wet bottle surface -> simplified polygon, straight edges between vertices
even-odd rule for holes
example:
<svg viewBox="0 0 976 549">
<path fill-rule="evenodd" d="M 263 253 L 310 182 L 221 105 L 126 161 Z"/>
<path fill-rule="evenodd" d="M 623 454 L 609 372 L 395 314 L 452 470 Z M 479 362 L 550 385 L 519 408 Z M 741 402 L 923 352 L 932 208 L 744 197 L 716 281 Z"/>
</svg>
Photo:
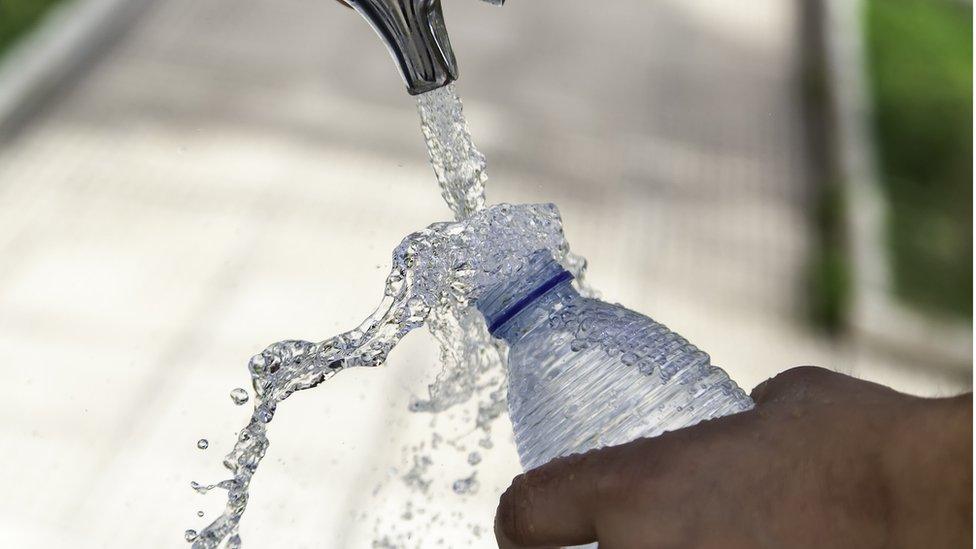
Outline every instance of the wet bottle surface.
<svg viewBox="0 0 976 549">
<path fill-rule="evenodd" d="M 722 369 L 711 366 L 709 356 L 663 325 L 626 308 L 581 296 L 572 285 L 572 277 L 548 253 L 533 255 L 515 275 L 499 283 L 479 299 L 476 305 L 485 317 L 491 334 L 508 342 L 509 408 L 521 463 L 527 471 L 555 458 L 652 436 L 752 408 L 753 403 Z"/>
</svg>

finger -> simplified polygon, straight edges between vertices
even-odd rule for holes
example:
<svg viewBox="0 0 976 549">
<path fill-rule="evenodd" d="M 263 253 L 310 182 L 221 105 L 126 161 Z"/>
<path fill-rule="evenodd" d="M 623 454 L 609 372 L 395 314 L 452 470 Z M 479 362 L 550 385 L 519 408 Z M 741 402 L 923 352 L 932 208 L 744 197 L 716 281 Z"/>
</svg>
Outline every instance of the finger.
<svg viewBox="0 0 976 549">
<path fill-rule="evenodd" d="M 750 394 L 750 397 L 756 405 L 760 405 L 766 402 L 768 398 L 768 395 L 771 383 L 774 378 L 770 378 L 755 386 Z"/>
<path fill-rule="evenodd" d="M 505 549 L 513 547 L 531 548 L 568 545 L 579 545 L 596 541 L 596 532 L 593 512 L 597 507 L 598 464 L 601 460 L 597 451 L 584 455 L 560 459 L 516 477 L 506 492 L 501 496 L 496 516 L 496 536 L 499 546 Z"/>
<path fill-rule="evenodd" d="M 529 549 L 524 546 L 520 546 L 507 537 L 502 530 L 496 517 L 494 528 L 494 532 L 499 549 Z M 556 546 L 540 547 L 537 546 L 530 549 L 560 549 Z"/>
<path fill-rule="evenodd" d="M 754 387 L 750 395 L 755 404 L 760 405 L 778 400 L 795 398 L 804 395 L 811 386 L 822 385 L 838 375 L 830 371 L 822 368 L 810 366 L 801 366 L 786 370 Z"/>
</svg>

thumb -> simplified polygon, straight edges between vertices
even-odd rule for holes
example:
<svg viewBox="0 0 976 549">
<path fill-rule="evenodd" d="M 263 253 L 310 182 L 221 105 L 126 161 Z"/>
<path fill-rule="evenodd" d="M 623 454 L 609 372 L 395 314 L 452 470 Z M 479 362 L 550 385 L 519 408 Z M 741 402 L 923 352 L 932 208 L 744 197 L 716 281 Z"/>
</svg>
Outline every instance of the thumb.
<svg viewBox="0 0 976 549">
<path fill-rule="evenodd" d="M 598 451 L 559 459 L 516 477 L 501 498 L 496 512 L 495 531 L 499 547 L 503 549 L 532 548 L 584 544 L 596 541 L 596 532 L 594 516 L 596 506 L 598 463 L 602 460 Z"/>
</svg>

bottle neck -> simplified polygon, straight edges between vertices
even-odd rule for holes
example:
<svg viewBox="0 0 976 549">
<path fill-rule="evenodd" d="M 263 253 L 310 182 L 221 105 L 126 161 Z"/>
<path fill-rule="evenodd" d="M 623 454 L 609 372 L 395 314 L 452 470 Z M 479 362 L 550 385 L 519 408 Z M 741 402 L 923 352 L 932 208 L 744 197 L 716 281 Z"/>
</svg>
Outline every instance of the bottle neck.
<svg viewBox="0 0 976 549">
<path fill-rule="evenodd" d="M 495 337 L 503 338 L 511 344 L 525 332 L 526 321 L 533 311 L 539 310 L 541 304 L 551 301 L 553 296 L 559 294 L 561 300 L 578 296 L 571 284 L 573 276 L 567 271 L 546 251 L 538 253 L 532 256 L 510 274 L 502 277 L 498 284 L 488 289 L 477 301 L 476 306 L 485 318 L 490 333 Z"/>
<path fill-rule="evenodd" d="M 515 344 L 531 331 L 541 325 L 548 325 L 553 314 L 557 312 L 562 308 L 580 298 L 579 294 L 572 285 L 570 279 L 557 284 L 546 292 L 540 294 L 502 325 L 498 326 L 492 334 L 493 336 L 504 340 L 511 346 Z"/>
</svg>

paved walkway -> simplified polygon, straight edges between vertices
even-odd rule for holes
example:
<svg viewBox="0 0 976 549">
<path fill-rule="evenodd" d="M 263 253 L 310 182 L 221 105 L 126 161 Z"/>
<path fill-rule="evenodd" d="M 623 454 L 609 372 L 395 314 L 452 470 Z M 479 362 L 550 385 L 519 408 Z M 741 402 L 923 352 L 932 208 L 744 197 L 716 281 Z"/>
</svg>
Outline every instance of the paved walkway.
<svg viewBox="0 0 976 549">
<path fill-rule="evenodd" d="M 245 415 L 228 400 L 229 389 L 246 383 L 245 361 L 268 342 L 293 337 L 320 339 L 357 323 L 378 300 L 392 248 L 407 232 L 448 216 L 427 167 L 415 112 L 379 42 L 361 21 L 326 0 L 157 0 L 129 34 L 0 151 L 0 351 L 8 360 L 0 446 L 9 449 L 0 478 L 8 492 L 0 506 L 0 545 L 7 547 L 174 547 L 200 508 L 213 517 L 219 498 L 195 498 L 186 484 L 221 477 L 219 462 Z M 796 4 L 779 0 L 753 0 L 747 9 L 730 0 L 511 1 L 502 9 L 456 0 L 446 6 L 472 131 L 489 158 L 492 201 L 556 201 L 575 249 L 590 258 L 592 280 L 606 295 L 664 321 L 706 350 L 746 387 L 791 365 L 814 363 L 864 375 L 921 394 L 944 394 L 968 385 L 970 380 L 902 367 L 896 359 L 832 345 L 808 332 L 802 322 L 800 294 L 809 240 L 807 185 L 797 102 Z M 418 333 L 393 355 L 389 369 L 348 373 L 285 404 L 272 429 L 272 450 L 257 480 L 243 532 L 251 547 L 363 547 L 373 534 L 371 512 L 402 513 L 393 497 L 381 501 L 369 494 L 400 464 L 400 446 L 425 434 L 429 418 L 404 412 L 410 391 L 422 391 L 434 360 L 430 342 Z M 478 497 L 442 499 L 443 512 L 462 511 L 487 531 L 496 495 L 517 468 L 510 445 L 498 435 L 499 449 L 487 456 Z M 446 546 L 463 546 L 472 534 L 446 532 Z M 203 435 L 212 442 L 206 453 L 194 447 Z M 439 480 L 456 478 L 441 467 Z M 474 544 L 491 546 L 488 534 Z"/>
</svg>

